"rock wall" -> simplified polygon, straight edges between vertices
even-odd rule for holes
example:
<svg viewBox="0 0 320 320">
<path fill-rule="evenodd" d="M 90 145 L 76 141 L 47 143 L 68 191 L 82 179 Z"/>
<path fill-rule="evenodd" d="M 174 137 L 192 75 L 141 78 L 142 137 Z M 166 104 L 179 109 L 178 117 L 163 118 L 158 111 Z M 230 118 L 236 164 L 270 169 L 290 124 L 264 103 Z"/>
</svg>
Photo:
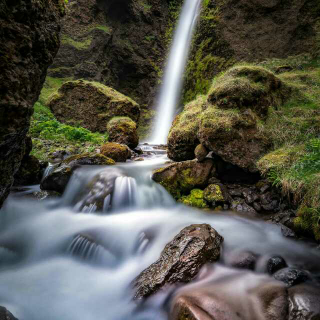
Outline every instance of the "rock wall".
<svg viewBox="0 0 320 320">
<path fill-rule="evenodd" d="M 161 67 L 166 51 L 166 30 L 169 18 L 169 4 L 170 0 L 166 1 L 160 0 L 127 0 L 123 1 L 91 0 L 69 0 L 66 16 L 63 20 L 62 35 L 62 44 L 58 54 L 53 64 L 48 71 L 49 76 L 57 78 L 64 78 L 83 79 L 97 81 L 113 88 L 135 100 L 142 105 L 148 105 L 152 104 L 158 80 L 161 73 Z"/>
<path fill-rule="evenodd" d="M 59 46 L 60 19 L 64 13 L 64 0 L 18 0 L 14 1 L 5 0 L 0 2 L 0 38 L 1 42 L 0 53 L 0 170 L 0 207 L 5 199 L 13 182 L 13 177 L 19 168 L 21 160 L 25 152 L 25 141 L 34 104 L 38 98 L 46 76 L 47 67 L 51 64 Z"/>
</svg>

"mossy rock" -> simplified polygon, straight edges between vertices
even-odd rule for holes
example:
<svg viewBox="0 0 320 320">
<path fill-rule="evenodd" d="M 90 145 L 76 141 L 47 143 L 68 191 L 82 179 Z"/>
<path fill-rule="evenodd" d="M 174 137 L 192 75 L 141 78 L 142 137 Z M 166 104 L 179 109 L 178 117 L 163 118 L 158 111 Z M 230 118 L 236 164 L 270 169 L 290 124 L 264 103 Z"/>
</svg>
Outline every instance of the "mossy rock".
<svg viewBox="0 0 320 320">
<path fill-rule="evenodd" d="M 276 107 L 281 105 L 286 101 L 290 94 L 290 88 L 285 85 L 280 79 L 271 72 L 263 68 L 254 66 L 237 66 L 230 69 L 221 76 L 216 78 L 208 94 L 208 101 L 220 108 L 245 110 L 250 109 L 256 113 L 260 117 L 266 117 L 270 106 Z"/>
<path fill-rule="evenodd" d="M 193 189 L 188 196 L 182 196 L 178 201 L 188 206 L 199 208 L 209 208 L 208 204 L 204 198 L 204 191 L 200 189 Z"/>
<path fill-rule="evenodd" d="M 207 159 L 201 163 L 196 160 L 174 163 L 168 166 L 154 171 L 152 177 L 153 180 L 161 184 L 175 199 L 179 199 L 184 195 L 188 195 L 192 189 L 199 188 L 204 188 L 207 184 L 210 177 L 214 174 L 215 170 L 214 164 L 212 159 Z"/>
<path fill-rule="evenodd" d="M 104 145 L 103 145 L 100 150 L 101 154 L 117 162 L 126 162 L 127 159 L 131 157 L 131 152 L 127 146 L 122 144 L 114 143 L 108 143 Z"/>
<path fill-rule="evenodd" d="M 210 203 L 214 204 L 218 202 L 224 202 L 225 200 L 223 193 L 220 186 L 216 184 L 211 184 L 204 190 L 203 197 L 204 199 Z"/>
<path fill-rule="evenodd" d="M 94 132 L 106 132 L 108 122 L 115 116 L 123 116 L 128 117 L 134 121 L 138 122 L 140 115 L 140 107 L 135 101 L 113 89 L 100 83 L 91 81 L 78 80 L 76 81 L 69 81 L 63 84 L 58 91 L 51 96 L 49 100 L 49 107 L 53 113 L 60 122 L 75 125 L 79 125 Z"/>
<path fill-rule="evenodd" d="M 139 138 L 137 132 L 137 128 L 136 123 L 129 118 L 127 117 L 115 117 L 108 123 L 107 127 L 107 131 L 109 135 L 109 141 L 111 142 L 115 142 L 121 144 L 127 145 L 130 149 L 133 149 L 137 147 L 139 143 Z"/>
<path fill-rule="evenodd" d="M 21 165 L 17 173 L 15 174 L 14 179 L 14 185 L 17 186 L 33 185 L 38 184 L 40 183 L 42 176 L 42 171 L 39 160 L 36 157 L 32 156 L 28 156 L 23 158 Z"/>
</svg>

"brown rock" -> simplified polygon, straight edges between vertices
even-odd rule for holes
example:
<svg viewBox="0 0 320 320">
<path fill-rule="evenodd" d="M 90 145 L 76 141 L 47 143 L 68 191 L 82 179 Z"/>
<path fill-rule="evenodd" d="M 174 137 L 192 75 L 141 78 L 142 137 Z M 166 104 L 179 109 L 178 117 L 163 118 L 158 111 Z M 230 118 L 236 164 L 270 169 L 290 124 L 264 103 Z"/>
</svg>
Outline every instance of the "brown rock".
<svg viewBox="0 0 320 320">
<path fill-rule="evenodd" d="M 204 224 L 200 225 L 192 225 L 183 229 L 171 242 L 167 244 L 158 260 L 140 274 L 134 282 L 134 286 L 136 291 L 135 298 L 141 298 L 146 297 L 154 293 L 167 284 L 172 284 L 182 282 L 189 282 L 196 276 L 202 266 L 207 263 L 216 261 L 220 258 L 221 245 L 224 239 L 209 225 Z"/>
<path fill-rule="evenodd" d="M 209 179 L 215 170 L 214 165 L 212 159 L 207 159 L 200 163 L 196 160 L 187 161 L 174 163 L 168 166 L 154 171 L 152 177 L 153 180 L 159 183 L 170 193 L 176 198 L 179 198 L 182 194 L 187 194 L 193 189 L 198 188 L 202 188 L 206 187 Z"/>
<path fill-rule="evenodd" d="M 100 150 L 101 154 L 117 162 L 126 162 L 127 159 L 131 157 L 131 152 L 127 146 L 125 145 L 120 144 L 116 143 L 108 143 L 104 145 L 103 145 Z"/>
<path fill-rule="evenodd" d="M 203 161 L 205 159 L 209 152 L 202 144 L 199 144 L 195 149 L 195 151 L 194 152 L 196 157 L 199 162 Z"/>
</svg>

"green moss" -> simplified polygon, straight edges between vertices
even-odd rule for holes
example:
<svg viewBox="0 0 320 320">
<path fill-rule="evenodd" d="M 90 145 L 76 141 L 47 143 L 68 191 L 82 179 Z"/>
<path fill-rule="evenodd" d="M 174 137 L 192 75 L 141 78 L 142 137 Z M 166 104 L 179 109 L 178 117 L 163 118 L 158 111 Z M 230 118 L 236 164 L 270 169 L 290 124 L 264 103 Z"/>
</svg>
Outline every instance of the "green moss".
<svg viewBox="0 0 320 320">
<path fill-rule="evenodd" d="M 64 161 L 65 164 L 69 164 L 72 162 L 76 161 L 80 162 L 83 161 L 86 163 L 96 165 L 114 165 L 115 163 L 115 161 L 101 154 L 86 153 L 84 154 L 80 154 L 72 156 L 68 158 Z"/>
<path fill-rule="evenodd" d="M 188 206 L 200 208 L 207 208 L 209 207 L 207 203 L 204 199 L 204 193 L 202 190 L 198 189 L 193 189 L 188 196 L 184 196 L 179 199 L 179 203 L 180 202 Z"/>
<path fill-rule="evenodd" d="M 61 39 L 61 43 L 64 45 L 69 45 L 79 50 L 86 50 L 90 47 L 92 42 L 92 38 L 90 37 L 88 37 L 81 41 L 72 39 L 72 38 L 66 35 L 62 35 Z"/>
<path fill-rule="evenodd" d="M 204 190 L 204 199 L 209 202 L 214 204 L 217 202 L 224 202 L 225 200 L 223 194 L 219 185 L 211 184 Z"/>
</svg>

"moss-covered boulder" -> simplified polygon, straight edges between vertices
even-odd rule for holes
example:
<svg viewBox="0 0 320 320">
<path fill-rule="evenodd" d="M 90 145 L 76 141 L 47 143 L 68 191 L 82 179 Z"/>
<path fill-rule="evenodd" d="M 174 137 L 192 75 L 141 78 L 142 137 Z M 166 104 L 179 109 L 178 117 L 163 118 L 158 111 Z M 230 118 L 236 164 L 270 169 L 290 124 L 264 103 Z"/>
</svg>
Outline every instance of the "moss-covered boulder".
<svg viewBox="0 0 320 320">
<path fill-rule="evenodd" d="M 263 125 L 268 113 L 268 109 L 272 106 L 276 108 L 284 103 L 290 95 L 290 88 L 272 73 L 263 68 L 254 66 L 236 66 L 215 79 L 207 97 L 201 96 L 187 105 L 182 113 L 177 116 L 173 124 L 168 137 L 168 156 L 172 159 L 178 161 L 186 160 L 195 156 L 193 151 L 199 142 L 210 151 L 219 156 L 225 161 L 251 172 L 258 172 L 256 162 L 270 149 L 271 143 Z"/>
<path fill-rule="evenodd" d="M 208 208 L 209 206 L 205 199 L 204 198 L 204 191 L 200 189 L 193 189 L 188 196 L 182 196 L 179 200 L 179 202 L 183 203 L 185 205 L 189 206 L 203 209 L 204 208 Z"/>
<path fill-rule="evenodd" d="M 201 144 L 199 144 L 195 149 L 194 153 L 196 158 L 197 158 L 197 160 L 201 162 L 202 161 L 206 158 L 209 152 L 208 149 Z"/>
<path fill-rule="evenodd" d="M 14 1 L 4 0 L 0 2 L 0 38 L 1 42 L 0 53 L 0 157 L 0 207 L 8 194 L 16 173 L 20 167 L 20 163 L 25 153 L 25 139 L 28 131 L 34 104 L 37 100 L 44 82 L 48 67 L 52 62 L 60 44 L 59 34 L 60 28 L 60 19 L 64 10 L 64 1 L 59 0 L 55 1 L 49 0 L 34 1 L 18 0 Z"/>
<path fill-rule="evenodd" d="M 210 203 L 216 204 L 214 203 L 218 202 L 223 202 L 226 200 L 224 196 L 220 186 L 216 184 L 210 184 L 204 191 L 203 195 L 204 199 Z"/>
<path fill-rule="evenodd" d="M 139 121 L 140 113 L 140 108 L 138 104 L 128 97 L 111 88 L 100 83 L 91 81 L 78 80 L 64 83 L 57 92 L 50 97 L 49 106 L 56 118 L 63 123 L 79 125 L 94 132 L 106 132 L 108 122 L 115 116 L 124 116 L 129 118 L 136 122 Z"/>
<path fill-rule="evenodd" d="M 287 98 L 290 90 L 284 84 L 280 79 L 271 72 L 261 67 L 249 66 L 238 66 L 230 69 L 220 77 L 216 78 L 208 94 L 208 102 L 215 105 L 220 108 L 224 109 L 234 109 L 243 110 L 250 109 L 256 113 L 259 117 L 266 117 L 269 106 L 280 106 Z"/>
<path fill-rule="evenodd" d="M 201 163 L 196 160 L 186 161 L 182 162 L 174 163 L 165 167 L 154 171 L 152 177 L 153 180 L 161 184 L 174 198 L 179 199 L 181 196 L 189 194 L 191 190 L 198 188 L 204 188 L 207 184 L 210 177 L 215 173 L 215 169 L 214 164 L 212 159 L 207 159 Z"/>
<path fill-rule="evenodd" d="M 127 117 L 115 117 L 108 123 L 107 127 L 107 131 L 109 135 L 109 141 L 111 142 L 115 142 L 121 144 L 127 145 L 130 149 L 133 149 L 137 147 L 139 143 L 139 139 L 137 131 L 137 126 L 135 122 L 131 119 Z"/>
<path fill-rule="evenodd" d="M 55 191 L 59 193 L 63 193 L 74 171 L 83 165 L 112 165 L 116 163 L 111 159 L 101 154 L 93 154 L 87 153 L 84 154 L 72 156 L 63 161 L 59 166 L 42 181 L 40 186 L 42 190 Z"/>
<path fill-rule="evenodd" d="M 126 162 L 127 159 L 131 157 L 131 152 L 127 146 L 122 144 L 114 143 L 108 143 L 104 145 L 103 145 L 100 150 L 101 154 L 117 162 Z"/>
</svg>

